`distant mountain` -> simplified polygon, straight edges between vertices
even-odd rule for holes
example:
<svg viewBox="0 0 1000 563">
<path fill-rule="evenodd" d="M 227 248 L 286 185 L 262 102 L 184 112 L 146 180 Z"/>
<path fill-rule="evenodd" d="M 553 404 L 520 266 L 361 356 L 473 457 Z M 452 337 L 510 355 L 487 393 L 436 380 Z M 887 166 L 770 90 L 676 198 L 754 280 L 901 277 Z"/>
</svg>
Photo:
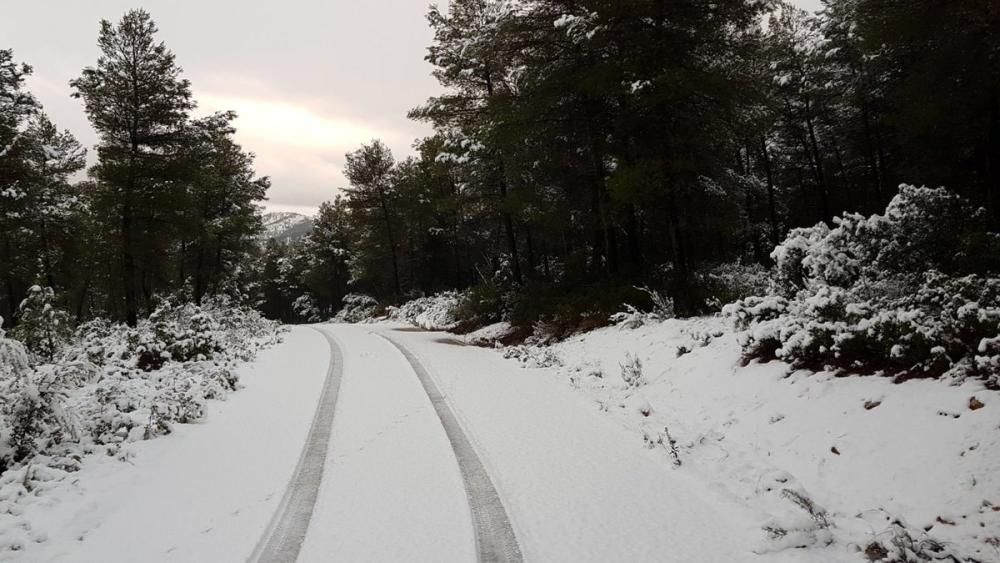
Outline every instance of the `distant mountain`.
<svg viewBox="0 0 1000 563">
<path fill-rule="evenodd" d="M 264 214 L 262 218 L 264 229 L 259 238 L 264 241 L 272 239 L 280 242 L 284 242 L 301 239 L 310 233 L 313 227 L 313 219 L 304 215 L 291 212 L 273 212 Z"/>
</svg>

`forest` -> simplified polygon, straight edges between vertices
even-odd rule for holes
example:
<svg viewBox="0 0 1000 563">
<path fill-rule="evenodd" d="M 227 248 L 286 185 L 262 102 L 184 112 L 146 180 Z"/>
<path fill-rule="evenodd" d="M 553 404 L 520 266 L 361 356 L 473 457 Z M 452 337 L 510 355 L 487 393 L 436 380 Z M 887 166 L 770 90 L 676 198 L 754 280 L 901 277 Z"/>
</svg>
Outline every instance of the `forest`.
<svg viewBox="0 0 1000 563">
<path fill-rule="evenodd" d="M 248 141 L 255 117 L 204 112 L 178 58 L 160 38 L 152 14 L 139 8 L 97 26 L 98 57 L 67 84 L 98 138 L 91 148 L 46 116 L 30 63 L 0 37 L 0 560 L 418 560 L 441 561 L 996 561 L 1000 554 L 1000 0 L 825 0 L 814 14 L 781 0 L 453 0 L 427 12 L 435 96 L 412 100 L 407 117 L 427 133 L 403 155 L 393 139 L 352 139 L 323 163 L 337 163 L 316 215 L 306 218 L 267 202 L 272 180 Z M 304 17 L 338 3 L 314 0 L 302 7 L 237 1 L 300 33 Z M 222 19 L 191 19 L 176 7 L 191 35 Z M 350 68 L 360 82 L 341 85 L 367 93 L 366 73 Z M 372 11 L 380 19 L 403 4 L 384 2 Z M 324 73 L 312 64 L 296 60 L 291 72 Z M 314 55 L 343 65 L 344 51 Z M 33 15 L 40 34 L 49 14 Z"/>
<path fill-rule="evenodd" d="M 6 328 L 19 323 L 21 305 L 33 287 L 51 288 L 52 303 L 67 311 L 74 324 L 101 316 L 134 325 L 167 296 L 194 303 L 220 293 L 287 323 L 328 319 L 341 309 L 345 296 L 367 295 L 383 306 L 447 290 L 464 291 L 459 313 L 470 329 L 504 318 L 525 328 L 544 320 L 559 334 L 599 325 L 628 301 L 649 308 L 648 289 L 668 295 L 679 315 L 701 314 L 760 291 L 772 276 L 772 251 L 793 229 L 838 221 L 841 215 L 882 213 L 904 183 L 946 188 L 981 212 L 981 232 L 1000 228 L 1000 8 L 989 0 L 830 0 L 814 15 L 779 1 L 527 0 L 454 0 L 446 12 L 432 6 L 427 17 L 435 37 L 426 55 L 442 88 L 439 96 L 415 102 L 409 118 L 432 124 L 434 135 L 413 141 L 414 155 L 397 160 L 383 141 L 373 140 L 347 155 L 344 175 L 350 182 L 320 207 L 312 233 L 300 240 L 260 242 L 260 215 L 270 181 L 254 169 L 253 155 L 234 141 L 235 112 L 192 118 L 196 102 L 173 54 L 157 37 L 151 14 L 137 9 L 99 27 L 100 58 L 70 83 L 100 137 L 95 164 L 86 170 L 85 148 L 49 119 L 24 83 L 33 69 L 10 49 L 0 51 L 0 310 Z M 982 259 L 962 266 L 970 273 L 988 273 L 997 260 Z"/>
</svg>

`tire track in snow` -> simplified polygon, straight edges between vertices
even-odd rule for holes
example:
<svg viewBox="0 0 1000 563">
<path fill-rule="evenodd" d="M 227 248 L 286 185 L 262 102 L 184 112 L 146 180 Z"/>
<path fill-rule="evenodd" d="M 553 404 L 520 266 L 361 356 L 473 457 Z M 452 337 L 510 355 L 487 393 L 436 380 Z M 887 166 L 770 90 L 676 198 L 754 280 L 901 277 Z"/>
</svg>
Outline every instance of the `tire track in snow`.
<svg viewBox="0 0 1000 563">
<path fill-rule="evenodd" d="M 519 563 L 524 560 L 508 516 L 494 484 L 453 411 L 431 376 L 414 354 L 397 340 L 385 334 L 379 334 L 400 351 L 416 373 L 441 422 L 458 461 L 472 514 L 478 559 L 482 563 Z"/>
<path fill-rule="evenodd" d="M 323 329 L 311 327 L 326 338 L 331 351 L 330 364 L 313 421 L 296 468 L 280 503 L 267 529 L 248 560 L 251 563 L 291 563 L 296 561 L 306 535 L 313 512 L 323 475 L 343 368 L 343 354 L 335 339 Z"/>
</svg>

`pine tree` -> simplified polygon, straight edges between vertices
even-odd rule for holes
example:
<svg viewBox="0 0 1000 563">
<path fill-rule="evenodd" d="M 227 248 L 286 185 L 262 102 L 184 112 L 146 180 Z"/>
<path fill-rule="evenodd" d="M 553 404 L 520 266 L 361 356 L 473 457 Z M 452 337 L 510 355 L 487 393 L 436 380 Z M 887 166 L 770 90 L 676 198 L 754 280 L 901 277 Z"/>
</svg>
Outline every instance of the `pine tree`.
<svg viewBox="0 0 1000 563">
<path fill-rule="evenodd" d="M 29 288 L 27 297 L 20 304 L 18 313 L 19 319 L 18 325 L 10 335 L 23 343 L 29 351 L 45 361 L 51 362 L 67 340 L 72 330 L 68 314 L 60 308 L 56 302 L 55 293 L 52 288 L 35 285 Z"/>
<path fill-rule="evenodd" d="M 22 220 L 24 227 L 20 241 L 20 247 L 34 249 L 37 257 L 37 274 L 49 287 L 67 289 L 72 284 L 75 243 L 80 234 L 77 230 L 80 215 L 85 211 L 78 187 L 70 183 L 70 177 L 84 168 L 86 152 L 69 131 L 61 131 L 41 112 L 32 122 L 25 133 L 27 149 L 26 158 L 28 169 L 25 185 L 25 213 Z"/>
<path fill-rule="evenodd" d="M 82 98 L 90 121 L 101 137 L 98 147 L 98 163 L 90 172 L 97 181 L 93 213 L 98 214 L 112 233 L 108 237 L 117 254 L 124 319 L 133 327 L 137 321 L 141 296 L 149 304 L 156 287 L 166 276 L 160 263 L 177 236 L 173 231 L 179 211 L 174 204 L 183 187 L 173 175 L 185 137 L 184 126 L 189 112 L 194 106 L 188 81 L 180 77 L 181 71 L 172 52 L 154 38 L 157 29 L 149 14 L 142 10 L 131 10 L 116 25 L 102 19 L 98 44 L 102 53 L 95 67 L 84 68 L 81 76 L 71 82 L 75 97 Z"/>
<path fill-rule="evenodd" d="M 312 230 L 302 243 L 302 252 L 306 259 L 306 267 L 301 273 L 302 284 L 312 297 L 321 317 L 330 318 L 340 307 L 343 298 L 348 292 L 348 286 L 351 281 L 350 262 L 351 257 L 350 240 L 350 212 L 346 200 L 339 196 L 332 202 L 324 202 L 318 210 Z"/>
<path fill-rule="evenodd" d="M 448 91 L 410 112 L 411 118 L 430 121 L 441 130 L 458 132 L 478 156 L 472 163 L 479 169 L 474 172 L 483 182 L 482 188 L 490 190 L 498 202 L 495 206 L 515 277 L 519 283 L 522 277 L 519 246 L 515 226 L 516 205 L 511 196 L 511 148 L 504 141 L 502 128 L 504 121 L 497 111 L 504 99 L 512 95 L 516 87 L 515 71 L 519 48 L 508 40 L 508 26 L 514 22 L 515 12 L 513 4 L 502 0 L 458 0 L 451 3 L 446 14 L 433 5 L 427 17 L 435 35 L 435 41 L 428 50 L 426 60 L 435 66 L 434 76 Z"/>
<path fill-rule="evenodd" d="M 247 153 L 232 139 L 235 132 L 232 122 L 236 117 L 235 112 L 224 112 L 191 122 L 186 130 L 187 138 L 183 149 L 186 172 L 190 179 L 185 197 L 186 214 L 181 225 L 180 261 L 178 271 L 178 284 L 185 284 L 190 278 L 192 294 L 196 302 L 200 302 L 206 293 L 225 290 L 225 286 L 256 246 L 255 237 L 261 230 L 260 217 L 256 204 L 264 199 L 271 180 L 265 177 L 257 178 L 253 166 L 254 154 Z"/>
<path fill-rule="evenodd" d="M 0 49 L 0 273 L 3 284 L 0 301 L 4 306 L 6 319 L 10 322 L 14 317 L 25 287 L 24 279 L 30 279 L 29 259 L 18 252 L 18 241 L 25 205 L 27 168 L 26 157 L 27 144 L 23 138 L 29 120 L 38 110 L 38 103 L 25 86 L 24 81 L 33 71 L 28 64 L 15 62 L 12 49 Z"/>
<path fill-rule="evenodd" d="M 344 173 L 351 185 L 345 189 L 348 205 L 357 221 L 360 229 L 358 244 L 370 248 L 370 255 L 377 258 L 384 255 L 383 250 L 388 254 L 391 270 L 390 288 L 397 299 L 403 295 L 400 270 L 399 223 L 396 208 L 396 197 L 392 177 L 395 161 L 389 148 L 380 141 L 376 140 L 347 155 Z M 375 280 L 381 278 L 378 264 L 371 264 L 366 267 L 365 277 Z"/>
</svg>

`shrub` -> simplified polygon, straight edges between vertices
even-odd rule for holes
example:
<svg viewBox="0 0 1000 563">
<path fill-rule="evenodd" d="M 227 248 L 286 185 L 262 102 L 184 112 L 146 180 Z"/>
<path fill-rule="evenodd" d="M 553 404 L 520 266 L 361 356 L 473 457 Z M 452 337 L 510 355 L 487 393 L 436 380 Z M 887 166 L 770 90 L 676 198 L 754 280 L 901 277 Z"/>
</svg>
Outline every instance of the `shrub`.
<svg viewBox="0 0 1000 563">
<path fill-rule="evenodd" d="M 223 349 L 219 336 L 220 328 L 213 317 L 203 311 L 196 304 L 175 305 L 169 300 L 164 300 L 145 322 L 140 323 L 135 336 L 138 368 L 149 371 L 159 369 L 168 361 L 183 362 L 209 359 Z"/>
<path fill-rule="evenodd" d="M 513 297 L 511 304 L 510 323 L 516 327 L 536 327 L 535 336 L 543 339 L 561 339 L 575 333 L 591 330 L 609 325 L 611 316 L 619 311 L 623 303 L 643 303 L 645 307 L 652 308 L 648 303 L 649 296 L 633 287 L 606 283 L 599 283 L 581 287 L 568 287 L 562 284 L 534 282 L 526 285 Z M 538 331 L 538 326 L 544 330 Z"/>
<path fill-rule="evenodd" d="M 18 323 L 11 335 L 24 344 L 31 353 L 45 360 L 51 361 L 68 340 L 72 332 L 72 328 L 68 313 L 56 307 L 54 289 L 36 285 L 29 288 L 27 297 L 20 304 L 17 317 Z"/>
<path fill-rule="evenodd" d="M 453 313 L 457 323 L 455 332 L 468 333 L 488 325 L 509 319 L 510 313 L 510 303 L 513 295 L 508 291 L 504 291 L 495 283 L 482 283 L 471 288 L 463 293 L 457 304 Z"/>
<path fill-rule="evenodd" d="M 378 309 L 378 302 L 373 298 L 369 296 L 360 294 L 348 294 L 342 298 L 342 307 L 333 318 L 333 322 L 346 323 L 360 323 L 371 319 L 375 316 Z"/>
<path fill-rule="evenodd" d="M 20 377 L 29 370 L 29 357 L 28 352 L 24 345 L 17 341 L 6 337 L 6 332 L 1 328 L 0 329 L 0 380 L 6 380 Z M 3 317 L 0 317 L 0 328 L 2 325 Z"/>
<path fill-rule="evenodd" d="M 292 304 L 292 308 L 298 318 L 311 323 L 318 322 L 322 320 L 320 308 L 311 294 L 306 293 L 296 298 Z"/>
<path fill-rule="evenodd" d="M 94 445 L 115 445 L 124 441 L 144 439 L 169 432 L 172 424 L 198 421 L 205 415 L 207 400 L 222 399 L 239 385 L 233 362 L 252 359 L 257 350 L 277 341 L 278 325 L 251 310 L 234 306 L 227 298 L 207 298 L 201 306 L 165 300 L 149 319 L 143 319 L 135 329 L 98 319 L 80 326 L 51 361 L 40 363 L 41 357 L 30 355 L 21 343 L 7 338 L 0 329 L 0 471 L 41 460 L 50 466 L 62 468 L 76 466 L 82 453 L 92 450 Z"/>
<path fill-rule="evenodd" d="M 821 224 L 811 228 L 794 230 L 772 255 L 776 263 L 776 282 L 770 295 L 745 298 L 724 309 L 743 331 L 742 342 L 746 359 L 782 359 L 797 367 L 820 369 L 829 367 L 852 372 L 881 373 L 902 380 L 917 377 L 977 377 L 996 387 L 1000 373 L 1000 279 L 996 274 L 1000 246 L 997 235 L 988 232 L 981 213 L 947 190 L 903 186 L 884 214 L 865 218 L 852 213 L 834 220 L 834 228 Z"/>
<path fill-rule="evenodd" d="M 674 318 L 674 300 L 648 287 L 637 287 L 636 289 L 646 295 L 652 306 L 651 311 L 643 311 L 630 304 L 626 303 L 625 310 L 614 314 L 609 318 L 610 322 L 622 328 L 629 329 L 634 329 L 649 323 Z"/>
<path fill-rule="evenodd" d="M 429 330 L 448 330 L 458 324 L 457 311 L 464 298 L 464 294 L 454 291 L 447 291 L 432 296 L 422 297 L 409 301 L 398 307 L 392 307 L 387 310 L 387 315 L 389 319 L 414 325 Z"/>
<path fill-rule="evenodd" d="M 696 283 L 705 294 L 705 304 L 708 309 L 718 311 L 724 303 L 728 303 L 751 296 L 766 293 L 769 289 L 771 284 L 772 272 L 761 264 L 755 263 L 746 264 L 738 261 L 721 263 L 699 270 L 695 273 Z"/>
</svg>

